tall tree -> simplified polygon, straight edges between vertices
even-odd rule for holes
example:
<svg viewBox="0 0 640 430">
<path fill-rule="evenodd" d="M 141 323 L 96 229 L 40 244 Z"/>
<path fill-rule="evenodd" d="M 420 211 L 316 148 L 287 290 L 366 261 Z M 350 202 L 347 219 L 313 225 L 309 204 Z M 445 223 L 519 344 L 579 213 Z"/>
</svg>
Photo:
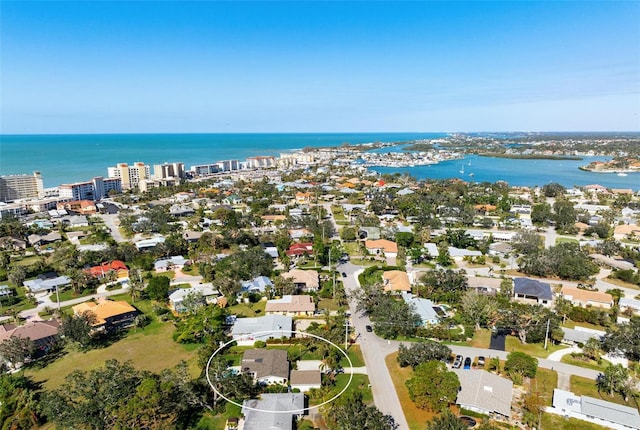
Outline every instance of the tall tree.
<svg viewBox="0 0 640 430">
<path fill-rule="evenodd" d="M 86 311 L 78 315 L 74 315 L 66 317 L 62 320 L 61 333 L 64 337 L 64 338 L 77 343 L 83 348 L 88 346 L 91 341 L 91 333 L 93 324 L 95 324 L 97 320 L 96 314 L 90 311 Z"/>
<path fill-rule="evenodd" d="M 437 416 L 431 421 L 427 423 L 426 430 L 468 430 L 468 425 L 463 421 L 454 415 L 449 410 L 445 410 L 443 413 Z"/>
<path fill-rule="evenodd" d="M 476 330 L 479 330 L 483 325 L 486 326 L 494 317 L 497 309 L 497 305 L 494 298 L 484 294 L 481 294 L 475 291 L 467 291 L 462 298 L 461 304 L 464 311 L 464 317 L 466 318 L 475 325 Z"/>
<path fill-rule="evenodd" d="M 410 396 L 418 408 L 434 411 L 441 411 L 447 408 L 449 404 L 454 403 L 460 387 L 460 383 L 456 374 L 447 370 L 446 365 L 440 361 L 429 361 L 416 366 L 413 377 L 406 381 L 406 385 Z"/>
<path fill-rule="evenodd" d="M 364 403 L 361 392 L 353 392 L 355 393 L 343 396 L 334 403 L 325 415 L 331 430 L 360 430 L 364 429 L 371 430 L 394 430 L 398 428 L 392 417 L 381 412 L 374 406 L 368 406 Z"/>
<path fill-rule="evenodd" d="M 16 369 L 20 367 L 35 351 L 35 345 L 31 338 L 15 336 L 1 342 L 0 343 L 0 356 L 10 363 L 13 368 Z"/>
<path fill-rule="evenodd" d="M 407 348 L 404 344 L 400 344 L 397 360 L 401 367 L 411 366 L 415 369 L 419 365 L 428 361 L 443 361 L 449 358 L 452 352 L 450 348 L 438 342 L 430 340 L 426 340 L 421 342 L 413 343 Z"/>
</svg>

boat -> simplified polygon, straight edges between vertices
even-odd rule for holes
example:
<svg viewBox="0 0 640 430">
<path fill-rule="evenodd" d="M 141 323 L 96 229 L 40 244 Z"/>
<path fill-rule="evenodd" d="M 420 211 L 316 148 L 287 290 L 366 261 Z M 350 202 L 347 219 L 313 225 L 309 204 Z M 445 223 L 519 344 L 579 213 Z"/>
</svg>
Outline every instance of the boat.
<svg viewBox="0 0 640 430">
<path fill-rule="evenodd" d="M 468 175 L 471 177 L 475 176 L 473 172 L 472 172 Z"/>
<path fill-rule="evenodd" d="M 463 164 L 459 172 L 462 174 L 464 174 L 464 166 Z"/>
<path fill-rule="evenodd" d="M 617 174 L 617 176 L 626 177 L 627 175 L 627 173 L 623 172 L 621 172 Z"/>
</svg>

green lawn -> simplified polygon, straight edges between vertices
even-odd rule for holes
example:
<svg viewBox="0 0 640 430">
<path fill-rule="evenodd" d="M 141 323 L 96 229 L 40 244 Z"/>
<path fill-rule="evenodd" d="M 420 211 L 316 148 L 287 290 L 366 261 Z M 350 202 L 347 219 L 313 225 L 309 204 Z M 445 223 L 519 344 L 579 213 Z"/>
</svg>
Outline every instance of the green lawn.
<svg viewBox="0 0 640 430">
<path fill-rule="evenodd" d="M 505 347 L 505 351 L 510 352 L 517 351 L 524 352 L 535 357 L 544 358 L 548 357 L 550 353 L 557 351 L 568 347 L 564 345 L 555 345 L 549 341 L 547 350 L 544 349 L 542 343 L 522 344 L 517 336 L 507 336 Z"/>
<path fill-rule="evenodd" d="M 557 245 L 561 243 L 579 243 L 579 241 L 578 240 L 574 238 L 564 237 L 557 237 L 556 240 L 556 245 Z"/>
<path fill-rule="evenodd" d="M 490 344 L 491 336 L 492 333 L 490 329 L 482 329 L 474 331 L 474 335 L 470 345 L 477 348 L 489 348 Z"/>
<path fill-rule="evenodd" d="M 320 298 L 319 297 L 317 306 L 318 310 L 323 310 L 325 309 L 331 311 L 339 311 L 341 307 L 332 299 L 328 299 Z"/>
<path fill-rule="evenodd" d="M 235 315 L 247 317 L 252 317 L 263 316 L 266 305 L 266 301 L 258 301 L 260 302 L 246 304 L 242 303 L 229 307 L 228 311 L 230 315 Z"/>
<path fill-rule="evenodd" d="M 310 405 L 316 405 L 336 396 L 341 390 L 343 390 L 349 381 L 351 375 L 347 374 L 338 374 L 335 379 L 334 385 L 329 387 L 316 390 L 312 390 L 309 394 L 309 401 Z M 348 389 L 344 392 L 346 394 L 354 392 L 360 392 L 363 396 L 363 400 L 365 403 L 369 403 L 373 401 L 373 396 L 370 388 L 369 387 L 369 380 L 367 375 L 354 374 Z"/>
<path fill-rule="evenodd" d="M 347 355 L 348 355 L 354 367 L 361 367 L 365 366 L 364 360 L 359 345 L 351 345 L 347 351 Z M 340 360 L 340 365 L 344 366 L 348 366 L 347 360 L 343 357 L 341 361 Z"/>
<path fill-rule="evenodd" d="M 563 416 L 545 413 L 542 414 L 541 430 L 573 430 L 577 429 L 584 430 L 603 430 L 602 426 L 573 418 L 564 418 Z"/>
<path fill-rule="evenodd" d="M 132 329 L 125 338 L 121 339 L 106 347 L 90 350 L 86 352 L 69 349 L 66 354 L 42 368 L 35 366 L 26 369 L 25 374 L 31 377 L 37 382 L 42 382 L 47 389 L 54 389 L 60 386 L 64 381 L 65 376 L 74 370 L 88 371 L 102 366 L 106 360 L 115 359 L 123 362 L 130 360 L 135 368 L 156 372 L 173 367 L 182 361 L 186 361 L 193 377 L 199 375 L 200 371 L 196 363 L 197 355 L 192 346 L 184 346 L 173 341 L 172 336 L 175 329 L 173 325 L 168 323 L 153 322 L 143 329 Z"/>
<path fill-rule="evenodd" d="M 346 252 L 351 256 L 356 256 L 361 255 L 360 250 L 359 244 L 356 240 L 352 242 L 344 242 L 343 245 L 345 249 Z"/>
<path fill-rule="evenodd" d="M 14 266 L 29 266 L 37 263 L 44 260 L 42 257 L 38 256 L 28 256 L 19 260 L 13 261 L 12 261 L 11 265 Z"/>
<path fill-rule="evenodd" d="M 535 378 L 530 381 L 530 392 L 540 392 L 545 399 L 547 406 L 552 406 L 553 391 L 557 386 L 558 377 L 556 372 L 549 369 L 538 368 Z"/>
<path fill-rule="evenodd" d="M 618 394 L 611 396 L 605 393 L 599 393 L 595 381 L 588 378 L 579 377 L 575 375 L 570 375 L 570 381 L 571 391 L 579 396 L 584 395 L 623 405 L 638 408 L 637 404 L 630 398 L 627 403 L 622 396 Z"/>
<path fill-rule="evenodd" d="M 75 293 L 72 289 L 66 289 L 62 291 L 59 291 L 59 296 L 60 302 L 62 302 L 70 300 L 88 296 L 95 294 L 95 291 L 93 290 L 86 289 L 79 293 Z M 55 292 L 49 296 L 49 299 L 56 305 L 58 298 Z"/>
<path fill-rule="evenodd" d="M 584 357 L 578 356 L 574 357 L 570 354 L 561 357 L 561 362 L 585 368 L 599 371 L 603 371 L 607 366 L 611 364 L 608 360 L 602 359 L 599 365 L 597 361 Z"/>
</svg>

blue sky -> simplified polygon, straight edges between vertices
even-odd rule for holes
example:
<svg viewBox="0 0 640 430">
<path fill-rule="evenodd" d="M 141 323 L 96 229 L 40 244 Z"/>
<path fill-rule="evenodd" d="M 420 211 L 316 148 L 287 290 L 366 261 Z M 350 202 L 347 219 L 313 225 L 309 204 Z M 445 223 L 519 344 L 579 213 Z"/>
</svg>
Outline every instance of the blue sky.
<svg viewBox="0 0 640 430">
<path fill-rule="evenodd" d="M 293 2 L 49 1 L 1 1 L 0 6 L 0 133 L 229 132 L 432 131 L 471 131 L 640 130 L 640 1 L 566 1 L 325 2 L 305 1 Z"/>
</svg>

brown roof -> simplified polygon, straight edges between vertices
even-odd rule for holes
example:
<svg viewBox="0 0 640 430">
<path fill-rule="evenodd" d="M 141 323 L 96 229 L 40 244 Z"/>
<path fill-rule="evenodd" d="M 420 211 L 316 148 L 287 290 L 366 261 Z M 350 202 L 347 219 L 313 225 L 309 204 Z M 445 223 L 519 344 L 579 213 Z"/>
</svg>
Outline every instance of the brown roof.
<svg viewBox="0 0 640 430">
<path fill-rule="evenodd" d="M 251 349 L 244 352 L 241 363 L 241 371 L 255 373 L 256 378 L 261 378 L 270 376 L 274 376 L 288 379 L 289 375 L 289 364 L 286 350 L 264 349 Z"/>
<path fill-rule="evenodd" d="M 384 288 L 385 291 L 411 291 L 410 282 L 407 273 L 402 271 L 396 270 L 392 270 L 383 272 Z"/>
<path fill-rule="evenodd" d="M 308 289 L 319 289 L 319 277 L 318 272 L 314 270 L 309 270 L 293 269 L 288 272 L 282 273 L 281 277 L 291 279 L 295 283 L 304 283 Z"/>
<path fill-rule="evenodd" d="M 633 224 L 625 224 L 623 225 L 616 225 L 614 228 L 614 234 L 622 234 L 626 235 L 634 233 L 636 234 L 640 234 L 640 226 Z"/>
<path fill-rule="evenodd" d="M 35 341 L 58 335 L 60 324 L 58 321 L 52 320 L 49 321 L 32 321 L 20 326 L 16 326 L 12 324 L 7 324 L 0 327 L 0 341 L 4 341 L 14 337 L 29 338 L 33 341 Z"/>
<path fill-rule="evenodd" d="M 589 302 L 611 304 L 613 303 L 613 298 L 610 294 L 598 291 L 591 291 L 570 287 L 563 287 L 561 290 L 561 294 L 564 296 L 568 296 L 572 297 L 572 301 L 580 302 L 586 304 Z"/>
<path fill-rule="evenodd" d="M 398 253 L 397 243 L 384 239 L 380 239 L 378 240 L 369 240 L 365 241 L 365 247 L 368 249 L 383 249 L 384 252 L 394 253 Z"/>
<path fill-rule="evenodd" d="M 291 386 L 298 385 L 321 385 L 321 375 L 320 371 L 316 370 L 291 370 L 290 383 Z"/>
<path fill-rule="evenodd" d="M 312 296 L 306 295 L 285 295 L 280 299 L 268 300 L 265 308 L 265 312 L 315 312 L 315 304 Z"/>
<path fill-rule="evenodd" d="M 90 301 L 79 304 L 72 307 L 74 314 L 78 315 L 88 311 L 94 313 L 98 319 L 94 325 L 106 324 L 106 319 L 112 317 L 132 312 L 137 312 L 136 308 L 135 308 L 125 301 L 120 301 L 104 300 L 98 303 Z"/>
</svg>

